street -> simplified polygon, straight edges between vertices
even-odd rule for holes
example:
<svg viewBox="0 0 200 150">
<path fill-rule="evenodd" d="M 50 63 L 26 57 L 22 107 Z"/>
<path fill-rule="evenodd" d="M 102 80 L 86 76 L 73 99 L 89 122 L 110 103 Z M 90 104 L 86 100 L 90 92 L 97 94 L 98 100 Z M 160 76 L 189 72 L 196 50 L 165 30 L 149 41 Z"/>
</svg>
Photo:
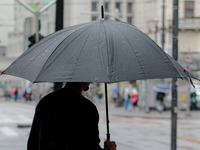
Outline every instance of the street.
<svg viewBox="0 0 200 150">
<path fill-rule="evenodd" d="M 153 111 L 149 113 L 142 112 L 139 110 L 134 110 L 131 112 L 125 112 L 123 107 L 116 107 L 112 104 L 109 104 L 110 129 L 111 139 L 112 140 L 116 141 L 118 150 L 170 150 L 171 123 L 170 116 L 170 111 L 166 112 L 160 113 Z M 34 112 L 35 107 L 35 103 L 14 102 L 10 102 L 0 101 L 0 150 L 26 150 L 26 144 L 30 129 L 29 125 L 31 124 Z M 187 117 L 183 112 L 180 112 L 178 118 L 177 150 L 200 150 L 200 128 L 199 126 L 200 122 L 199 111 L 195 112 L 191 112 L 191 116 Z M 96 104 L 99 111 L 100 116 L 99 127 L 100 132 L 101 146 L 103 146 L 103 143 L 106 137 L 105 107 L 104 104 Z M 17 127 L 21 125 L 23 127 Z"/>
<path fill-rule="evenodd" d="M 0 102 L 0 150 L 26 150 L 26 145 L 27 139 L 30 129 L 31 128 L 18 128 L 17 126 L 21 124 L 30 124 L 32 121 L 34 110 L 34 105 L 20 103 L 10 102 Z"/>
</svg>

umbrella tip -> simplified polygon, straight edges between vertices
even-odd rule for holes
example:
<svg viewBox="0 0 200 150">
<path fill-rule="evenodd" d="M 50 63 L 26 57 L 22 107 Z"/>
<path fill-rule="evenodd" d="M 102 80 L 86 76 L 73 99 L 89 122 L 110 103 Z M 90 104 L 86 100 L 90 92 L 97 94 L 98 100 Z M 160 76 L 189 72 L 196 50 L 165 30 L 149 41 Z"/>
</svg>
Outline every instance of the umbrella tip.
<svg viewBox="0 0 200 150">
<path fill-rule="evenodd" d="M 103 21 L 104 17 L 104 8 L 102 4 L 101 6 L 101 18 Z"/>
<path fill-rule="evenodd" d="M 185 69 L 186 70 L 188 71 L 189 70 L 186 66 Z"/>
<path fill-rule="evenodd" d="M 2 71 L 0 71 L 0 75 L 3 75 L 4 74 L 4 70 Z"/>
</svg>

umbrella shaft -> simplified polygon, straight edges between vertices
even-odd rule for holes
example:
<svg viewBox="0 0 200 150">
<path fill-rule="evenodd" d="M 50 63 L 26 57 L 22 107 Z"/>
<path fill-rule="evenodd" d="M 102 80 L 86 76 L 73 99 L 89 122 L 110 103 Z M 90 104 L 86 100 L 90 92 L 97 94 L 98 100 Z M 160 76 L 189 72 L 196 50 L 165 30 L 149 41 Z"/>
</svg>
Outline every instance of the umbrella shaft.
<svg viewBox="0 0 200 150">
<path fill-rule="evenodd" d="M 105 83 L 105 97 L 106 111 L 106 118 L 107 132 L 107 140 L 110 140 L 109 125 L 109 121 L 108 108 L 108 101 L 107 88 L 107 83 Z"/>
</svg>

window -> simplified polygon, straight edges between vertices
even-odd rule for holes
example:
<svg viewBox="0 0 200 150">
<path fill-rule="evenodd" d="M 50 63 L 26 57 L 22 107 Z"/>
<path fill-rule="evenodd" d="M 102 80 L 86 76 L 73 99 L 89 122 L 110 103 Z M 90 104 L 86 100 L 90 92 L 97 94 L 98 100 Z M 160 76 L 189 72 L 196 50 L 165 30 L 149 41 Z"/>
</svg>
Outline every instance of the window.
<svg viewBox="0 0 200 150">
<path fill-rule="evenodd" d="M 97 20 L 97 16 L 92 16 L 91 20 L 93 21 Z"/>
<path fill-rule="evenodd" d="M 91 8 L 93 12 L 99 11 L 98 10 L 98 2 L 94 1 L 91 3 Z M 98 16 L 96 15 L 92 15 L 91 18 L 92 21 L 94 21 L 98 19 Z"/>
<path fill-rule="evenodd" d="M 185 1 L 184 5 L 185 9 L 185 18 L 193 18 L 194 16 L 194 1 Z"/>
<path fill-rule="evenodd" d="M 132 11 L 132 6 L 133 6 L 131 2 L 128 2 L 127 5 L 127 13 L 132 13 L 133 9 Z"/>
<path fill-rule="evenodd" d="M 109 4 L 110 3 L 106 2 L 104 4 L 105 11 L 108 12 L 109 12 Z"/>
<path fill-rule="evenodd" d="M 97 2 L 92 2 L 92 11 L 97 11 Z"/>
<path fill-rule="evenodd" d="M 105 20 L 109 20 L 109 16 L 106 15 L 105 18 Z"/>
<path fill-rule="evenodd" d="M 119 12 L 121 11 L 120 6 L 121 8 L 121 3 L 120 2 L 116 2 L 115 7 L 116 8 L 120 11 Z"/>
<path fill-rule="evenodd" d="M 132 20 L 133 20 L 131 16 L 128 16 L 127 18 L 127 22 L 130 24 L 132 24 Z"/>
</svg>

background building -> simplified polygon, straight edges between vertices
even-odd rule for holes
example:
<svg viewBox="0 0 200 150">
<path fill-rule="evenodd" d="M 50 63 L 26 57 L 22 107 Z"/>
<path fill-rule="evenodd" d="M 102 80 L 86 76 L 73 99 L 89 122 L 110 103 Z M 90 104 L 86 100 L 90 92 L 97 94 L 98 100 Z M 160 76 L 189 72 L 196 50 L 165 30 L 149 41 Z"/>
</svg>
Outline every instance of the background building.
<svg viewBox="0 0 200 150">
<path fill-rule="evenodd" d="M 173 0 L 104 0 L 105 15 L 105 19 L 118 19 L 134 25 L 148 35 L 161 47 L 170 55 L 172 54 L 172 15 L 173 11 L 172 8 Z M 0 70 L 3 70 L 12 60 L 16 58 L 24 51 L 28 48 L 29 43 L 28 38 L 35 33 L 35 16 L 14 0 L 0 0 L 0 55 L 4 57 L 1 61 Z M 188 67 L 195 75 L 199 75 L 200 65 L 199 53 L 200 51 L 200 25 L 199 27 L 200 19 L 200 0 L 181 0 L 179 3 L 179 61 L 184 67 Z M 66 27 L 85 22 L 96 20 L 101 18 L 100 8 L 102 0 L 64 0 L 64 27 Z M 151 107 L 155 106 L 155 93 L 151 88 L 162 80 L 148 80 L 146 81 L 137 81 L 138 85 L 140 85 L 140 98 L 142 107 Z M 53 5 L 43 13 L 40 15 L 41 27 L 40 34 L 45 36 L 55 31 L 55 5 Z M 26 0 L 25 2 L 31 7 L 36 10 L 40 9 L 50 2 L 52 0 Z M 126 86 L 127 81 L 119 84 L 112 84 L 111 87 L 117 86 L 122 94 L 124 86 Z M 171 79 L 167 80 L 164 80 L 165 84 L 171 86 Z M 188 91 L 181 90 L 183 94 L 187 95 Z M 187 82 L 179 84 L 186 86 Z M 148 96 L 148 101 L 142 101 L 147 99 Z M 179 97 L 184 97 L 180 95 Z"/>
</svg>

